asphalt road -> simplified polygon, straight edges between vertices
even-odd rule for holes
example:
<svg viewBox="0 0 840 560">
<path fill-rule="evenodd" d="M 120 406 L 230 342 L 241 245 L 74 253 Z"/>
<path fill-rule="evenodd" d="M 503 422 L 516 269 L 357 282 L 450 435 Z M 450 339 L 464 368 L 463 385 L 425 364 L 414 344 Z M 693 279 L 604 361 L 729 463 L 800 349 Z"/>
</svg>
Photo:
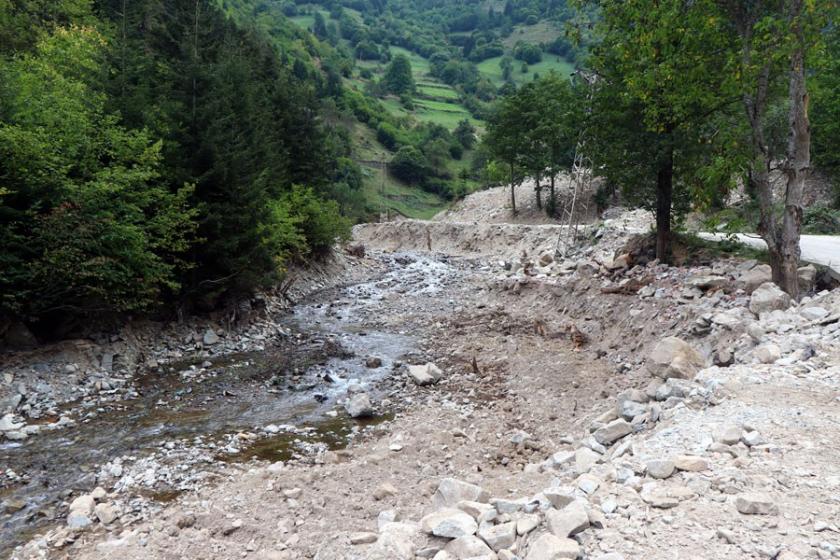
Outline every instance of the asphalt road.
<svg viewBox="0 0 840 560">
<path fill-rule="evenodd" d="M 804 235 L 801 238 L 801 246 L 802 260 L 811 263 L 828 267 L 833 271 L 835 276 L 840 277 L 840 236 Z M 761 249 L 766 249 L 766 244 L 758 235 L 746 234 L 738 234 L 737 237 L 740 242 Z M 726 238 L 726 235 L 718 234 L 701 233 L 701 237 L 708 239 L 719 240 Z"/>
</svg>

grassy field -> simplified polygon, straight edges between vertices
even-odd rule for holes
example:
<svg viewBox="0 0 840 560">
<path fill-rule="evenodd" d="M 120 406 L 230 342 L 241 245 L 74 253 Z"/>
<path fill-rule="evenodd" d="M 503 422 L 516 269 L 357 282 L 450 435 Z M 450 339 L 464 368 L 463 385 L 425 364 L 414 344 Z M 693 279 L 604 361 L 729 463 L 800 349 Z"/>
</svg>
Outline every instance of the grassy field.
<svg viewBox="0 0 840 560">
<path fill-rule="evenodd" d="M 364 177 L 364 192 L 368 207 L 372 212 L 381 213 L 391 211 L 411 218 L 426 219 L 430 218 L 448 206 L 447 201 L 432 193 L 400 183 L 392 177 L 380 166 L 369 164 L 361 164 Z M 375 139 L 375 133 L 366 127 L 358 124 L 353 127 L 352 133 L 356 158 L 368 162 L 388 162 L 393 155 Z"/>
<path fill-rule="evenodd" d="M 444 84 L 432 83 L 426 83 L 418 83 L 417 86 L 418 91 L 421 95 L 436 99 L 455 100 L 459 100 L 459 93 L 449 86 Z"/>
<path fill-rule="evenodd" d="M 544 54 L 542 62 L 528 66 L 528 73 L 521 73 L 522 61 L 514 61 L 514 65 L 512 74 L 512 78 L 517 85 L 520 85 L 532 81 L 535 72 L 541 75 L 548 74 L 552 69 L 562 75 L 569 76 L 574 70 L 573 65 L 563 58 L 548 54 Z M 504 82 L 500 65 L 502 57 L 496 57 L 484 61 L 478 64 L 478 71 L 492 81 L 497 87 L 502 85 Z"/>
<path fill-rule="evenodd" d="M 502 41 L 503 45 L 509 49 L 513 49 L 517 42 L 522 41 L 535 44 L 552 42 L 563 33 L 554 22 L 547 21 L 541 21 L 533 25 L 519 25 L 515 27 L 511 35 Z"/>
</svg>

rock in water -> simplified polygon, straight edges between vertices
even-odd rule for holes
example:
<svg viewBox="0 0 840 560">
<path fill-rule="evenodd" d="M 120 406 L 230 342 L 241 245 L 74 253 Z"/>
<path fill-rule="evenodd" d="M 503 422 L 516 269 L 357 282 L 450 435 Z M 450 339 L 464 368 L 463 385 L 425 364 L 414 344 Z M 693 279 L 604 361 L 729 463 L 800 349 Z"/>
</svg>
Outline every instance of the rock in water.
<svg viewBox="0 0 840 560">
<path fill-rule="evenodd" d="M 659 342 L 654 348 L 647 361 L 647 368 L 654 376 L 666 379 L 672 378 L 691 379 L 696 375 L 698 371 L 706 366 L 706 360 L 696 349 L 678 337 L 667 337 Z"/>
<path fill-rule="evenodd" d="M 765 282 L 752 293 L 750 301 L 749 308 L 755 315 L 759 315 L 777 310 L 785 310 L 789 308 L 791 303 L 790 296 L 772 282 Z"/>
<path fill-rule="evenodd" d="M 345 409 L 352 418 L 363 418 L 373 416 L 375 412 L 369 396 L 365 393 L 359 393 L 349 397 L 345 403 Z"/>
</svg>

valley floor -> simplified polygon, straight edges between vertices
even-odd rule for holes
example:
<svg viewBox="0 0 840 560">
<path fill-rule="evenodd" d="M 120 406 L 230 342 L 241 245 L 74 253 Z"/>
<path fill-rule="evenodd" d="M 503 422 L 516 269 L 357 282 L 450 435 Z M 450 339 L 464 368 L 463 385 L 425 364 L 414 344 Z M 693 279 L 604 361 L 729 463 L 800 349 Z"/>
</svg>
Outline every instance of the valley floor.
<svg viewBox="0 0 840 560">
<path fill-rule="evenodd" d="M 461 222 L 456 214 L 439 222 L 410 221 L 359 226 L 354 235 L 368 250 L 348 285 L 323 291 L 306 301 L 307 316 L 327 329 L 337 321 L 354 337 L 355 361 L 383 370 L 326 395 L 328 415 L 345 419 L 344 400 L 364 391 L 387 421 L 354 431 L 350 446 L 317 447 L 275 461 L 184 463 L 184 470 L 213 472 L 171 502 L 148 500 L 132 510 L 138 491 L 121 476 L 100 474 L 94 482 L 103 488 L 81 496 L 68 492 L 58 511 L 90 517 L 94 522 L 83 528 L 69 528 L 63 517 L 11 554 L 11 558 L 136 559 L 378 560 L 451 559 L 549 560 L 558 558 L 645 559 L 840 558 L 840 292 L 824 292 L 789 307 L 763 280 L 757 264 L 727 259 L 679 269 L 653 263 L 634 266 L 612 256 L 630 234 L 647 228 L 643 216 L 627 212 L 603 223 L 593 241 L 565 260 L 552 258 L 560 226 Z M 438 383 L 418 385 L 406 366 L 434 363 L 443 373 Z M 237 448 L 261 441 L 259 425 L 235 435 Z M 396 357 L 393 340 L 403 341 L 408 349 Z M 367 348 L 357 344 L 371 334 Z"/>
</svg>

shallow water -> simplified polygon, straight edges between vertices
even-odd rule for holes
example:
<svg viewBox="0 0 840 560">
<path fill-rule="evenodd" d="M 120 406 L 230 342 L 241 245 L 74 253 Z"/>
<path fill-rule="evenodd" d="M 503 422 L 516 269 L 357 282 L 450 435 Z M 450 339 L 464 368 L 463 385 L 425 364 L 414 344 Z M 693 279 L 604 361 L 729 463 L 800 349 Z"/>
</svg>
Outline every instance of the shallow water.
<svg viewBox="0 0 840 560">
<path fill-rule="evenodd" d="M 94 418 L 63 429 L 39 434 L 22 443 L 6 442 L 0 445 L 0 465 L 31 477 L 27 484 L 0 491 L 1 499 L 26 503 L 23 510 L 13 513 L 0 513 L 0 556 L 7 556 L 13 548 L 56 518 L 57 508 L 69 490 L 91 490 L 95 484 L 99 466 L 124 455 L 149 456 L 165 442 L 202 436 L 210 440 L 241 431 L 286 424 L 312 428 L 307 436 L 283 433 L 256 441 L 254 445 L 228 457 L 225 461 L 286 460 L 291 456 L 293 445 L 302 438 L 334 448 L 342 447 L 358 424 L 342 413 L 333 419 L 324 414 L 336 407 L 336 399 L 344 397 L 352 381 L 377 394 L 373 385 L 391 372 L 394 364 L 417 348 L 412 336 L 364 329 L 361 321 L 375 312 L 383 299 L 404 293 L 407 284 L 417 293 L 438 291 L 448 272 L 446 264 L 424 259 L 403 261 L 378 281 L 355 285 L 338 291 L 332 302 L 303 304 L 281 322 L 294 333 L 300 333 L 303 344 L 280 339 L 276 347 L 263 352 L 218 358 L 209 370 L 216 373 L 198 382 L 180 375 L 191 364 L 180 364 L 161 373 L 147 371 L 136 380 L 139 399 L 116 402 L 97 410 Z M 382 359 L 382 368 L 370 369 L 364 365 L 368 355 Z M 163 491 L 156 499 L 170 499 L 177 494 Z M 367 420 L 366 424 L 381 422 L 389 417 Z"/>
</svg>

